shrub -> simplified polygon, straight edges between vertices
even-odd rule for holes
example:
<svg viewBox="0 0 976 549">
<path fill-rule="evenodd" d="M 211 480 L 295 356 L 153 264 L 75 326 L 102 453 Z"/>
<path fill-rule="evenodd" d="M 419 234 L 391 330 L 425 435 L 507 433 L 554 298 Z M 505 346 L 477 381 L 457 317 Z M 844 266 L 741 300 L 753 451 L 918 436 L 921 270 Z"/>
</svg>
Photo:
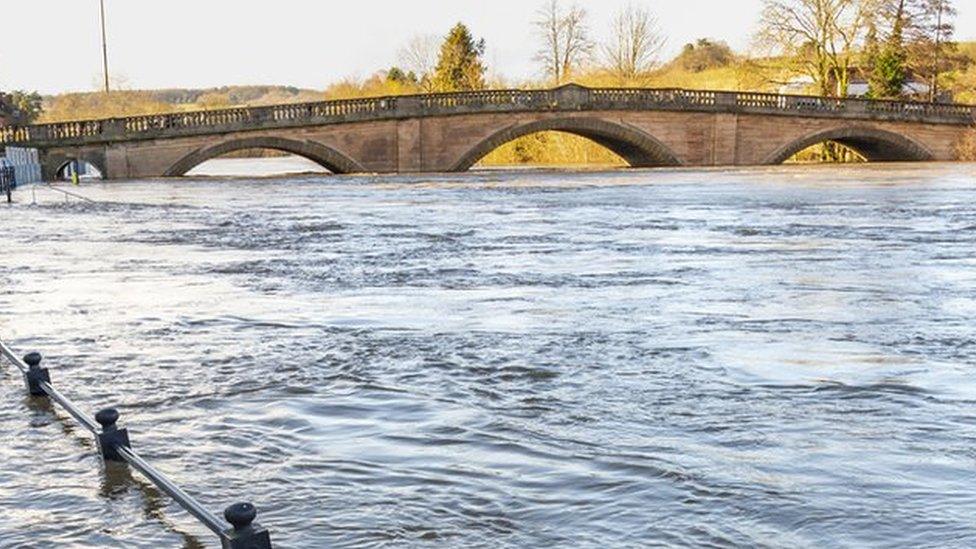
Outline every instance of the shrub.
<svg viewBox="0 0 976 549">
<path fill-rule="evenodd" d="M 12 125 L 27 125 L 33 123 L 40 115 L 43 109 L 41 96 L 35 92 L 14 91 L 9 93 L 0 92 L 0 122 L 4 122 Z"/>
<path fill-rule="evenodd" d="M 976 126 L 968 131 L 957 146 L 957 155 L 960 161 L 976 161 Z"/>
<path fill-rule="evenodd" d="M 703 38 L 694 43 L 686 44 L 681 53 L 672 63 L 678 67 L 689 72 L 702 72 L 709 69 L 721 68 L 731 65 L 735 60 L 735 56 L 732 50 L 725 42 L 708 40 Z"/>
</svg>

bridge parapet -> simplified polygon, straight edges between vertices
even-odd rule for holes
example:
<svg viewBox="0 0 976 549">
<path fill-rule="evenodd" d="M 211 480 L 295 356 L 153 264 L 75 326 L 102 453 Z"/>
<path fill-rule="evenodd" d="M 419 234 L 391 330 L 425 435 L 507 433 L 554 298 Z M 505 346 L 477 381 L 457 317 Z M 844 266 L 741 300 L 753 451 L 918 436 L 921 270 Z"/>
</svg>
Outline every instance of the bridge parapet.
<svg viewBox="0 0 976 549">
<path fill-rule="evenodd" d="M 429 94 L 418 96 L 423 112 L 409 113 L 419 116 L 431 111 L 441 111 L 460 108 L 490 109 L 494 107 L 502 107 L 506 109 L 519 108 L 547 109 L 552 107 L 554 103 L 552 91 L 546 90 L 492 90 L 443 94 Z"/>
<path fill-rule="evenodd" d="M 591 89 L 591 101 L 600 108 L 615 109 L 628 106 L 632 108 L 662 108 L 677 110 L 695 110 L 703 108 L 709 109 L 717 105 L 716 96 L 723 92 L 674 89 L 642 89 L 620 88 L 616 89 Z"/>
<path fill-rule="evenodd" d="M 963 125 L 976 123 L 976 106 L 966 105 L 828 98 L 748 92 L 722 92 L 702 90 L 625 88 L 586 88 L 574 84 L 550 90 L 498 90 L 357 99 L 160 114 L 101 120 L 95 120 L 0 128 L 0 144 L 14 144 L 44 148 L 172 138 L 280 128 L 291 128 L 390 119 L 412 119 L 425 117 L 500 112 L 566 112 L 587 110 L 656 111 L 686 111 L 819 117 Z"/>
</svg>

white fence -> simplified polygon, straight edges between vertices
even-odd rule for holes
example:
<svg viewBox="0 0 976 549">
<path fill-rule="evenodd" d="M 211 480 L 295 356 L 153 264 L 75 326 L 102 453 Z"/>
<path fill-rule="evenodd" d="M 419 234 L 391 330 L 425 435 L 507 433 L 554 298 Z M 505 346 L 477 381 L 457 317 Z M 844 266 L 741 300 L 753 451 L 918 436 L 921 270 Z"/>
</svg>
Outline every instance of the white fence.
<svg viewBox="0 0 976 549">
<path fill-rule="evenodd" d="M 13 166 L 15 171 L 15 180 L 18 185 L 38 182 L 42 181 L 42 173 L 37 149 L 16 147 L 11 147 L 7 146 L 5 150 L 6 161 Z"/>
</svg>

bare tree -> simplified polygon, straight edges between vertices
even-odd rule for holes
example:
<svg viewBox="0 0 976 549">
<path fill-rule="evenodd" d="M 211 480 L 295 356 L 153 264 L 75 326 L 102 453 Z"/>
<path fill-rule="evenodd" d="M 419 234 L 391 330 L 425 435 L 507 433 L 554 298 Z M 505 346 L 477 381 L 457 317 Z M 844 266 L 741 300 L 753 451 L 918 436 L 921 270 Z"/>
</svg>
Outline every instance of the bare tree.
<svg viewBox="0 0 976 549">
<path fill-rule="evenodd" d="M 441 39 L 434 35 L 422 35 L 413 36 L 399 51 L 398 56 L 399 62 L 406 70 L 415 74 L 422 89 L 427 92 L 433 91 L 433 75 L 436 68 L 440 49 Z"/>
<path fill-rule="evenodd" d="M 868 23 L 877 9 L 880 0 L 835 0 L 832 24 L 837 37 L 828 41 L 830 58 L 832 60 L 834 81 L 836 86 L 836 95 L 840 97 L 847 97 L 851 77 L 868 32 Z"/>
<path fill-rule="evenodd" d="M 555 85 L 561 84 L 573 71 L 590 58 L 594 48 L 594 42 L 590 39 L 585 10 L 575 4 L 566 9 L 561 8 L 560 0 L 547 0 L 538 13 L 538 18 L 534 23 L 541 41 L 541 45 L 535 59 L 541 63 L 544 73 L 552 79 Z"/>
<path fill-rule="evenodd" d="M 812 78 L 822 96 L 846 96 L 848 88 L 851 69 L 868 28 L 869 15 L 875 11 L 877 0 L 764 0 L 758 39 L 764 45 L 791 58 L 801 72 Z"/>
<path fill-rule="evenodd" d="M 607 67 L 611 73 L 623 80 L 631 80 L 650 71 L 657 63 L 657 57 L 666 43 L 666 39 L 660 31 L 657 20 L 646 8 L 630 4 L 617 14 L 613 21 L 612 34 L 608 42 L 603 45 L 603 53 Z"/>
<path fill-rule="evenodd" d="M 957 11 L 951 0 L 914 0 L 911 4 L 913 9 L 912 22 L 908 29 L 910 43 L 909 52 L 909 61 L 915 74 L 929 81 L 929 100 L 935 102 L 939 96 L 939 75 L 950 68 L 946 63 L 956 46 L 953 40 L 955 29 L 954 21 Z"/>
</svg>

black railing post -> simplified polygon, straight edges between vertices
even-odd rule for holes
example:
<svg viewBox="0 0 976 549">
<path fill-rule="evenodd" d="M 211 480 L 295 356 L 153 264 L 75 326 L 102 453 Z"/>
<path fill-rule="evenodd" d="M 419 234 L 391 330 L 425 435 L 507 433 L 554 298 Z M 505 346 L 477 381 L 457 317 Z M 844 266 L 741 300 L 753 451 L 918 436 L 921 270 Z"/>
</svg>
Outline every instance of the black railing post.
<svg viewBox="0 0 976 549">
<path fill-rule="evenodd" d="M 102 432 L 97 434 L 97 440 L 100 452 L 105 461 L 120 462 L 126 461 L 118 452 L 118 447 L 130 448 L 130 443 L 127 429 L 119 429 L 116 424 L 120 415 L 116 409 L 111 408 L 100 411 L 96 414 L 95 419 L 102 427 Z"/>
<path fill-rule="evenodd" d="M 60 406 L 94 436 L 104 462 L 125 462 L 148 478 L 155 486 L 170 496 L 184 509 L 220 538 L 222 547 L 226 549 L 272 549 L 270 534 L 267 529 L 254 522 L 258 512 L 251 503 L 238 503 L 227 508 L 224 515 L 231 528 L 144 459 L 132 450 L 127 429 L 118 427 L 119 411 L 113 408 L 105 409 L 97 413 L 94 419 L 80 409 L 51 384 L 48 370 L 40 367 L 42 356 L 35 352 L 19 358 L 0 339 L 0 358 L 5 358 L 23 374 L 30 395 L 45 396 Z"/>
<path fill-rule="evenodd" d="M 36 352 L 32 352 L 23 357 L 23 361 L 27 364 L 28 368 L 24 373 L 25 384 L 30 395 L 35 396 L 47 396 L 47 392 L 41 387 L 41 383 L 50 383 L 50 374 L 48 369 L 39 367 L 42 360 L 42 355 Z"/>
<path fill-rule="evenodd" d="M 225 519 L 233 526 L 225 530 L 220 535 L 223 549 L 272 549 L 269 531 L 254 521 L 257 515 L 257 509 L 251 503 L 237 503 L 226 508 L 224 514 Z"/>
</svg>

